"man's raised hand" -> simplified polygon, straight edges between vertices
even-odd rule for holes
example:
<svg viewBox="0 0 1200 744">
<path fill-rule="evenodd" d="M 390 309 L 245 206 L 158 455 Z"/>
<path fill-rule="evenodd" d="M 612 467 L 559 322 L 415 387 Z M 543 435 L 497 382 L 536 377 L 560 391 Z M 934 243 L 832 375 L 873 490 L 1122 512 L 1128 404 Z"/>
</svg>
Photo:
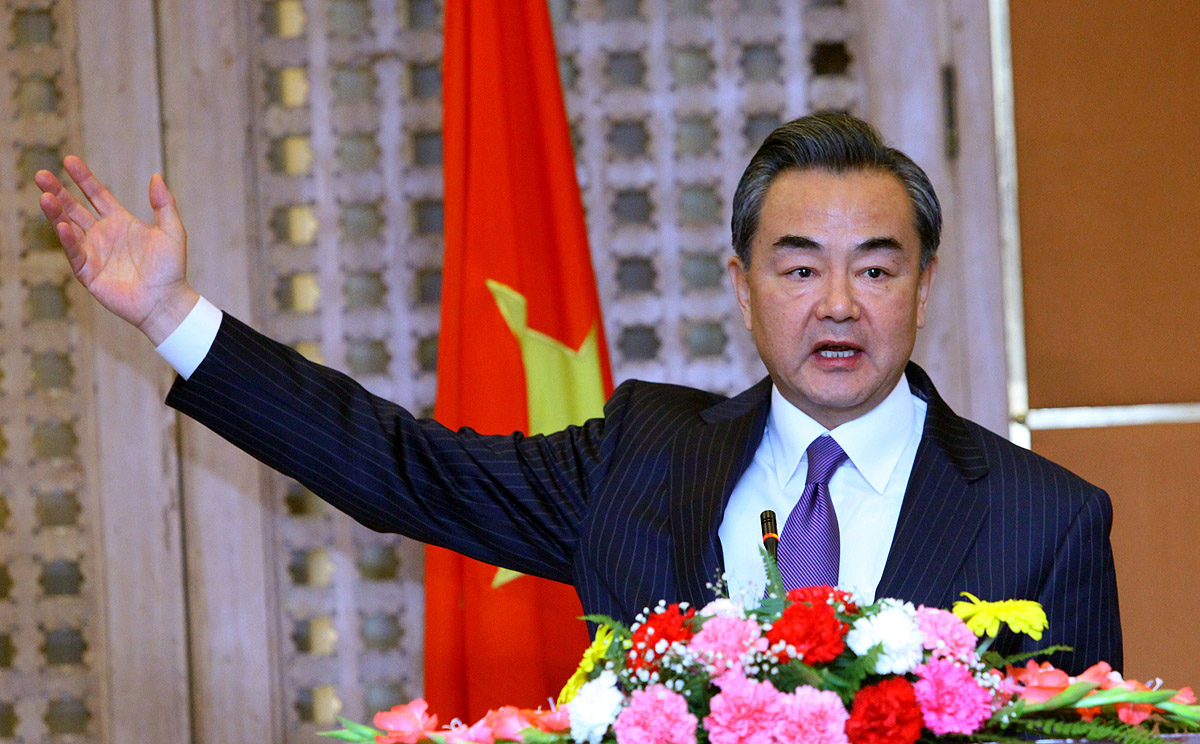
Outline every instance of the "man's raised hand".
<svg viewBox="0 0 1200 744">
<path fill-rule="evenodd" d="M 75 276 L 104 307 L 141 330 L 156 345 L 160 344 L 183 320 L 200 297 L 186 280 L 186 233 L 178 215 L 174 198 L 158 173 L 152 176 L 149 187 L 149 197 L 155 220 L 153 226 L 138 219 L 122 206 L 79 157 L 69 156 L 64 161 L 65 169 L 95 210 L 95 215 L 74 197 L 51 172 L 43 170 L 35 174 L 35 182 L 42 191 L 39 204 L 61 242 Z"/>
</svg>

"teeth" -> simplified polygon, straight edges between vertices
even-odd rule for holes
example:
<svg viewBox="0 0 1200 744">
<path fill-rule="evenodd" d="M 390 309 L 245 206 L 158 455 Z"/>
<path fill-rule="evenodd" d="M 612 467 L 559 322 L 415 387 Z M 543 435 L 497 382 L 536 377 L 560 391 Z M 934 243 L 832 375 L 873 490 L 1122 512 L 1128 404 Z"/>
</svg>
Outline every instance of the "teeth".
<svg viewBox="0 0 1200 744">
<path fill-rule="evenodd" d="M 853 356 L 855 352 L 852 350 L 839 351 L 829 350 L 822 350 L 818 353 L 824 358 L 845 358 Z"/>
</svg>

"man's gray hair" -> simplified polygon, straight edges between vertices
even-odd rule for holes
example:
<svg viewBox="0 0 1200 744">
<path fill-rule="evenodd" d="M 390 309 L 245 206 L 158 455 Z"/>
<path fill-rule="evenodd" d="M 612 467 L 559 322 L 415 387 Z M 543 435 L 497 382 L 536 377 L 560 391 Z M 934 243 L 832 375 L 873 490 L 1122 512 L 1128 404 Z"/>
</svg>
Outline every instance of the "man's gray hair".
<svg viewBox="0 0 1200 744">
<path fill-rule="evenodd" d="M 942 221 L 940 204 L 928 176 L 904 153 L 887 145 L 877 130 L 869 123 L 845 113 L 824 111 L 790 121 L 776 128 L 763 142 L 744 171 L 734 195 L 732 210 L 732 237 L 734 250 L 746 269 L 750 264 L 751 243 L 757 230 L 761 211 L 768 188 L 779 174 L 793 170 L 821 170 L 839 174 L 854 171 L 878 171 L 894 174 L 904 186 L 913 207 L 915 227 L 921 242 L 921 271 L 925 270 L 935 257 L 939 243 Z"/>
</svg>

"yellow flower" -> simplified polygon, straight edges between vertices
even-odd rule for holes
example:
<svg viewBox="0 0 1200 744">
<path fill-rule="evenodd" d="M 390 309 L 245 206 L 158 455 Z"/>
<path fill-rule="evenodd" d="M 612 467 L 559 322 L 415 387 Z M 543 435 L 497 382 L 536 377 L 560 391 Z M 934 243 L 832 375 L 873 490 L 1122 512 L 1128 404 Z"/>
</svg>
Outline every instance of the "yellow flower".
<svg viewBox="0 0 1200 744">
<path fill-rule="evenodd" d="M 597 630 L 596 636 L 591 645 L 584 653 L 579 666 L 561 690 L 557 701 L 558 705 L 564 705 L 572 701 L 581 688 L 588 680 L 588 676 L 594 669 L 597 663 L 604 658 L 613 638 L 613 630 L 608 626 L 600 626 Z"/>
<path fill-rule="evenodd" d="M 988 635 L 995 638 L 1001 623 L 1007 624 L 1012 631 L 1028 635 L 1035 640 L 1040 640 L 1048 622 L 1045 612 L 1039 603 L 1026 600 L 1008 600 L 992 602 L 986 602 L 967 592 L 961 593 L 971 601 L 956 601 L 953 606 L 953 613 L 965 622 L 970 629 L 978 636 Z"/>
</svg>

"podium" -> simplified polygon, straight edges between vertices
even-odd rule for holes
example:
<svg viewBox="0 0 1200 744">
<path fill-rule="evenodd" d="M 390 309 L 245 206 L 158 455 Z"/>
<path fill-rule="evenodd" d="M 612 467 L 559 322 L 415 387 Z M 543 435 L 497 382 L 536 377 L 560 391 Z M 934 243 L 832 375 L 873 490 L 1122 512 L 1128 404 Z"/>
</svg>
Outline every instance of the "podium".
<svg viewBox="0 0 1200 744">
<path fill-rule="evenodd" d="M 1162 739 L 1173 744 L 1200 744 L 1200 733 L 1184 733 L 1182 734 L 1172 734 L 1164 735 Z M 1065 744 L 1082 742 L 1087 741 L 1096 744 L 1112 744 L 1111 740 L 1098 740 L 1094 739 L 1090 740 L 1074 739 L 1038 739 L 1035 744 Z"/>
</svg>

